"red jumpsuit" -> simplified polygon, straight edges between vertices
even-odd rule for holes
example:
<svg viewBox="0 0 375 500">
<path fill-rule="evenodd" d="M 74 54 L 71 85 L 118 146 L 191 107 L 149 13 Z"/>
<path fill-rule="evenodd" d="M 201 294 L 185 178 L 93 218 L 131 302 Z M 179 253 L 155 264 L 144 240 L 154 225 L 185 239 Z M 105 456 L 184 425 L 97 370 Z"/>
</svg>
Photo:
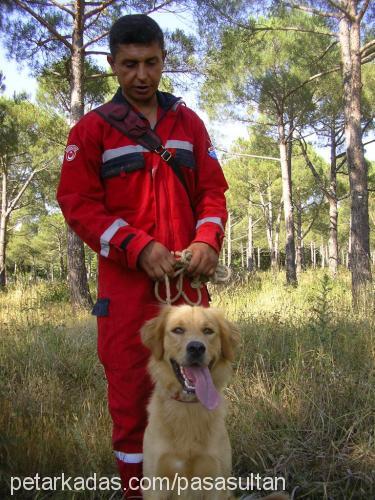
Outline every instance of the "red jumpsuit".
<svg viewBox="0 0 375 500">
<path fill-rule="evenodd" d="M 104 366 L 108 383 L 109 408 L 113 421 L 113 444 L 124 484 L 128 475 L 137 475 L 141 469 L 143 433 L 146 425 L 146 405 L 152 388 L 146 369 L 149 353 L 140 340 L 139 330 L 144 322 L 157 314 L 159 306 L 154 295 L 152 280 L 136 265 L 139 254 L 150 241 L 157 240 L 172 251 L 181 251 L 194 242 L 205 242 L 219 252 L 224 234 L 224 228 L 227 216 L 224 192 L 227 185 L 204 125 L 198 116 L 178 99 L 170 94 L 158 92 L 158 119 L 155 130 L 164 145 L 178 160 L 190 192 L 190 200 L 185 188 L 172 169 L 156 154 L 148 151 L 115 129 L 94 111 L 89 112 L 71 129 L 65 154 L 57 198 L 68 224 L 99 255 L 98 300 L 93 309 L 98 321 L 98 355 Z M 113 102 L 125 102 L 120 89 L 113 98 Z M 195 292 L 187 286 L 185 292 L 195 301 Z M 203 305 L 208 305 L 208 293 L 203 290 Z M 191 200 L 195 208 L 193 214 Z"/>
</svg>

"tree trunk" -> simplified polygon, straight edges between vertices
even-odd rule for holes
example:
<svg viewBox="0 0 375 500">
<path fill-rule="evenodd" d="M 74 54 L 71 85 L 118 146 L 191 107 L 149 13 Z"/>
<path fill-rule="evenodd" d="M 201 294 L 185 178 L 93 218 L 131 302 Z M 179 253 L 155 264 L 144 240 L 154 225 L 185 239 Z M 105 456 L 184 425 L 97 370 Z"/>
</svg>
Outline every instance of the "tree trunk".
<svg viewBox="0 0 375 500">
<path fill-rule="evenodd" d="M 336 153 L 336 130 L 334 124 L 331 128 L 331 140 L 330 171 L 330 196 L 328 197 L 329 207 L 329 240 L 328 244 L 329 252 L 329 269 L 332 276 L 335 277 L 337 273 L 339 252 L 338 251 L 338 213 L 337 190 L 337 176 Z"/>
<path fill-rule="evenodd" d="M 267 200 L 265 200 L 264 195 L 259 187 L 259 195 L 261 203 L 263 215 L 265 222 L 267 243 L 270 256 L 271 269 L 275 268 L 274 250 L 273 243 L 273 212 L 272 195 L 270 181 L 267 186 Z"/>
<path fill-rule="evenodd" d="M 316 269 L 316 246 L 314 241 L 313 244 L 313 268 Z"/>
<path fill-rule="evenodd" d="M 361 117 L 361 67 L 360 44 L 360 20 L 356 18 L 357 0 L 349 0 L 348 5 L 352 19 L 345 16 L 341 17 L 339 34 L 343 71 L 346 150 L 349 173 L 351 200 L 351 247 L 350 264 L 352 276 L 352 291 L 353 307 L 357 307 L 365 297 L 366 288 L 372 279 L 371 275 L 369 233 L 368 194 L 368 174 L 362 144 Z"/>
<path fill-rule="evenodd" d="M 332 276 L 335 277 L 337 273 L 338 265 L 338 258 L 339 254 L 338 249 L 338 240 L 337 238 L 338 234 L 337 230 L 338 220 L 338 215 L 337 198 L 329 198 L 329 240 L 328 244 L 329 252 L 329 269 Z"/>
<path fill-rule="evenodd" d="M 75 0 L 75 13 L 73 34 L 72 41 L 73 46 L 71 64 L 72 71 L 71 84 L 71 102 L 70 125 L 72 126 L 77 123 L 84 113 L 83 85 L 84 67 L 83 33 L 84 13 L 84 0 Z M 67 251 L 68 279 L 69 283 L 71 304 L 75 307 L 79 307 L 88 308 L 92 306 L 92 300 L 88 285 L 84 254 L 84 248 L 83 243 L 77 235 L 68 227 L 67 230 Z"/>
<path fill-rule="evenodd" d="M 0 220 L 0 290 L 6 286 L 6 237 L 7 215 L 7 178 L 6 173 L 7 172 L 3 171 L 2 176 L 2 198 Z"/>
<path fill-rule="evenodd" d="M 232 231 L 231 212 L 228 211 L 227 228 L 227 266 L 229 267 L 231 266 L 232 256 Z"/>
<path fill-rule="evenodd" d="M 293 215 L 292 192 L 291 173 L 291 166 L 288 161 L 287 150 L 287 145 L 285 137 L 285 126 L 282 117 L 281 115 L 278 120 L 279 144 L 282 179 L 282 187 L 285 223 L 286 235 L 285 257 L 286 275 L 286 283 L 294 286 L 297 285 L 297 280 L 295 256 L 294 218 Z"/>
<path fill-rule="evenodd" d="M 252 273 L 255 269 L 254 268 L 253 245 L 253 221 L 252 216 L 249 215 L 248 220 L 248 231 L 247 252 L 247 270 Z"/>
<path fill-rule="evenodd" d="M 300 205 L 296 205 L 297 211 L 297 237 L 296 258 L 296 269 L 298 275 L 302 272 L 302 219 L 302 209 Z"/>
<path fill-rule="evenodd" d="M 274 252 L 276 264 L 279 269 L 280 264 L 279 245 L 279 241 L 280 231 L 282 212 L 283 206 L 283 202 L 282 198 L 281 198 L 278 210 L 278 212 L 276 220 L 275 230 L 274 247 Z"/>
</svg>

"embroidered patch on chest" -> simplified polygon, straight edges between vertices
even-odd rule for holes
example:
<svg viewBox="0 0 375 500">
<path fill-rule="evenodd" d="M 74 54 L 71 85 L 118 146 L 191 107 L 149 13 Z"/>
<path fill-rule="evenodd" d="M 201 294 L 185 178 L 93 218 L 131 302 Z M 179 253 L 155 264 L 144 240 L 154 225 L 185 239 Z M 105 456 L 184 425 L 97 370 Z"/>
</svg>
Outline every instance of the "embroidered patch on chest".
<svg viewBox="0 0 375 500">
<path fill-rule="evenodd" d="M 79 150 L 78 146 L 74 145 L 70 145 L 66 147 L 65 152 L 65 157 L 67 161 L 71 161 L 74 160 Z"/>
</svg>

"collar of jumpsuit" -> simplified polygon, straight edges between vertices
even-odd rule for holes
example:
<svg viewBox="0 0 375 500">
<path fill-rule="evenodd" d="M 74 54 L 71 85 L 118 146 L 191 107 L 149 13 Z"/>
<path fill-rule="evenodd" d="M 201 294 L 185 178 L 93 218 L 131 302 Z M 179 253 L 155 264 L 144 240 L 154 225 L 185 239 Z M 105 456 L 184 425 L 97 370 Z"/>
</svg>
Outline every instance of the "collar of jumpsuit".
<svg viewBox="0 0 375 500">
<path fill-rule="evenodd" d="M 162 116 L 178 102 L 181 101 L 181 97 L 177 97 L 167 92 L 162 92 L 158 90 L 156 93 L 158 104 L 158 122 L 162 117 Z M 132 106 L 123 95 L 121 87 L 119 87 L 116 93 L 112 98 L 112 102 L 120 104 L 126 104 L 133 107 L 143 118 L 144 116 L 141 112 Z"/>
</svg>

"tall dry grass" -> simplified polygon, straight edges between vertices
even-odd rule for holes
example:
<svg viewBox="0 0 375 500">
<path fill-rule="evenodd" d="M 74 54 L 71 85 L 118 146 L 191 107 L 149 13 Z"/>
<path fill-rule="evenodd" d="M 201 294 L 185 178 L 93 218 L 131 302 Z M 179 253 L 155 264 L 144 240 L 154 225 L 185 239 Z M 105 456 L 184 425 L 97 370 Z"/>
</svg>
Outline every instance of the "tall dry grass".
<svg viewBox="0 0 375 500">
<path fill-rule="evenodd" d="M 344 273 L 333 283 L 317 270 L 303 274 L 299 288 L 291 290 L 283 285 L 284 276 L 264 273 L 243 283 L 234 283 L 225 289 L 213 289 L 214 304 L 224 309 L 229 317 L 240 325 L 243 339 L 233 381 L 226 393 L 232 404 L 228 424 L 233 447 L 234 475 L 245 476 L 251 472 L 266 475 L 284 475 L 293 498 L 318 499 L 367 499 L 375 497 L 375 371 L 374 314 L 368 310 L 354 316 L 350 309 L 349 276 Z M 106 385 L 101 367 L 96 356 L 96 321 L 88 314 L 73 315 L 66 301 L 66 292 L 63 285 L 42 284 L 32 286 L 20 285 L 0 297 L 0 499 L 9 498 L 10 476 L 52 476 L 64 473 L 71 476 L 109 476 L 116 473 L 111 452 L 110 434 L 111 424 L 106 405 Z M 55 493 L 52 498 L 110 498 L 110 494 L 86 493 Z M 51 493 L 22 492 L 17 498 L 51 498 Z"/>
<path fill-rule="evenodd" d="M 240 324 L 243 337 L 242 347 L 233 382 L 227 392 L 232 403 L 229 423 L 234 453 L 234 466 L 239 476 L 257 472 L 267 475 L 282 475 L 287 478 L 288 488 L 294 498 L 317 499 L 375 499 L 375 317 L 372 311 L 363 311 L 355 316 L 351 310 L 349 274 L 343 273 L 333 282 L 322 271 L 312 271 L 302 274 L 299 289 L 290 289 L 283 286 L 283 276 L 269 274 L 223 292 L 215 296 L 215 303 L 228 311 L 229 315 Z"/>
</svg>

